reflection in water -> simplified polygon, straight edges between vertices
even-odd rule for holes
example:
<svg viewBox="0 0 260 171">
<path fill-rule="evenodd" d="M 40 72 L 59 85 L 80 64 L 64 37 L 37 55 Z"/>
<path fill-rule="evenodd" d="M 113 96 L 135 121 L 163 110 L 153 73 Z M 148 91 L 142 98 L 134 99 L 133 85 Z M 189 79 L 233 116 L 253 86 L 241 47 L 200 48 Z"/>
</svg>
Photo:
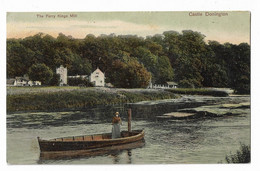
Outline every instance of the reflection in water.
<svg viewBox="0 0 260 171">
<path fill-rule="evenodd" d="M 110 155 L 113 159 L 113 163 L 115 164 L 119 163 L 120 160 L 119 155 L 118 153 L 113 153 Z"/>
<path fill-rule="evenodd" d="M 131 164 L 132 162 L 132 156 L 131 158 L 132 154 L 131 150 L 127 150 L 127 152 L 128 162 L 126 163 Z"/>
<path fill-rule="evenodd" d="M 113 158 L 113 164 L 117 164 L 120 163 L 120 154 L 124 152 L 122 151 L 118 152 L 120 151 L 116 152 L 115 152 L 109 155 Z M 130 149 L 128 149 L 126 155 L 127 164 L 131 164 L 132 162 L 132 157 L 131 159 L 132 153 Z"/>
</svg>

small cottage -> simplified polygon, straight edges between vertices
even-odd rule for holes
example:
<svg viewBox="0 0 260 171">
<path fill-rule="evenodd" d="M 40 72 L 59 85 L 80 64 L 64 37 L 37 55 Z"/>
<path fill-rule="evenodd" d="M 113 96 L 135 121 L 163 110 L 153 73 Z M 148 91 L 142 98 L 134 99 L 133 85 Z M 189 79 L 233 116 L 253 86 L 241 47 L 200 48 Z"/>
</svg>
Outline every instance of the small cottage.
<svg viewBox="0 0 260 171">
<path fill-rule="evenodd" d="M 33 81 L 29 80 L 29 77 L 27 76 L 23 76 L 25 77 L 18 77 L 7 79 L 7 86 L 40 86 L 41 84 L 41 82 L 39 81 Z"/>
<path fill-rule="evenodd" d="M 104 87 L 105 85 L 105 75 L 98 67 L 89 77 L 89 81 L 96 87 Z"/>
<path fill-rule="evenodd" d="M 16 82 L 16 86 L 29 86 L 28 82 L 30 81 L 28 77 L 26 76 L 22 77 L 15 77 Z"/>
</svg>

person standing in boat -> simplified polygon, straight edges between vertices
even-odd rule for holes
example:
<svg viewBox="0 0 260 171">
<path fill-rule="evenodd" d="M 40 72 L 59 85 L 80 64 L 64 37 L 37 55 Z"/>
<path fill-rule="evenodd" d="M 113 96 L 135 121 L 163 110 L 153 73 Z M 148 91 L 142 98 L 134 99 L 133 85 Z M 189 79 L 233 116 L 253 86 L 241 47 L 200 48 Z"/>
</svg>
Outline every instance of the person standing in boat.
<svg viewBox="0 0 260 171">
<path fill-rule="evenodd" d="M 119 112 L 116 112 L 114 118 L 113 116 L 112 125 L 113 125 L 112 128 L 112 139 L 119 138 L 121 137 L 120 126 L 121 124 L 122 126 L 122 122 L 120 117 L 119 116 Z"/>
</svg>

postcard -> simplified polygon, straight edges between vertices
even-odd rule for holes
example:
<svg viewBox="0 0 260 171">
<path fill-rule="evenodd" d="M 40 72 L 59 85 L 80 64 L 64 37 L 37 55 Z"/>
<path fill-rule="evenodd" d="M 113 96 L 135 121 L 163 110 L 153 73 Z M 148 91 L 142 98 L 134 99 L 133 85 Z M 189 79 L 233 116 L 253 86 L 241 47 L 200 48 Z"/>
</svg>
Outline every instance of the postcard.
<svg viewBox="0 0 260 171">
<path fill-rule="evenodd" d="M 6 129 L 7 144 L 6 151 L 8 164 L 15 165 L 56 164 L 207 164 L 251 163 L 251 117 L 250 88 L 251 44 L 250 39 L 251 13 L 247 11 L 138 11 L 134 12 L 6 12 L 6 64 L 7 68 L 6 81 L 7 100 Z"/>
</svg>

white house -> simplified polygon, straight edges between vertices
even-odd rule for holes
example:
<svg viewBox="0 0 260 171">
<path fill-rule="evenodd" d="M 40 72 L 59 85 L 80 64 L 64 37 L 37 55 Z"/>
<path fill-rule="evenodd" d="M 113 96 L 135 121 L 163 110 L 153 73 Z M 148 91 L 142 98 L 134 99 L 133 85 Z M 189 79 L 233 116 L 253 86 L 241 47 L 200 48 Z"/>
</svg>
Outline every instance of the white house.
<svg viewBox="0 0 260 171">
<path fill-rule="evenodd" d="M 105 85 L 105 75 L 98 67 L 89 77 L 89 81 L 94 84 L 95 87 L 104 87 Z"/>
<path fill-rule="evenodd" d="M 59 74 L 60 76 L 60 86 L 67 85 L 67 68 L 63 67 L 63 65 L 62 65 L 58 68 L 56 68 L 56 74 Z"/>
</svg>

